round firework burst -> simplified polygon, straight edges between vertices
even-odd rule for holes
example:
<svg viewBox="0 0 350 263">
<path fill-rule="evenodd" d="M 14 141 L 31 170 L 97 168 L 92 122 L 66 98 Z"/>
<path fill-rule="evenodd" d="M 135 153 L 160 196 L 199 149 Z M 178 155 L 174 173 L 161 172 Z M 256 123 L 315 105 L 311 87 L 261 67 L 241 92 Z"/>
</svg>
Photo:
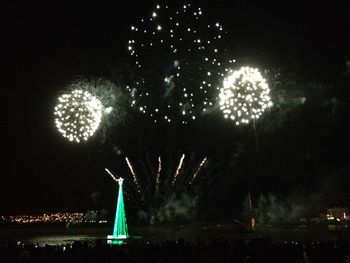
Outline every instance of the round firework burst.
<svg viewBox="0 0 350 263">
<path fill-rule="evenodd" d="M 266 81 L 263 77 L 258 69 L 247 67 L 241 67 L 239 70 L 233 71 L 224 79 L 223 86 L 220 90 L 219 98 L 220 100 L 220 108 L 223 113 L 225 118 L 229 118 L 235 121 L 236 125 L 245 124 L 249 123 L 250 120 L 258 119 L 266 109 L 268 107 L 273 106 L 269 94 L 270 90 Z"/>
<path fill-rule="evenodd" d="M 61 134 L 70 141 L 79 143 L 83 141 L 87 141 L 89 137 L 91 137 L 99 127 L 101 120 L 103 107 L 100 101 L 90 93 L 81 89 L 76 89 L 68 93 L 64 94 L 58 98 L 58 103 L 55 108 L 54 111 L 56 127 Z"/>
<path fill-rule="evenodd" d="M 134 83 L 129 86 L 129 90 L 133 99 L 131 105 L 152 118 L 154 122 L 171 122 L 175 120 L 184 124 L 208 112 L 214 105 L 214 99 L 218 89 L 217 84 L 227 70 L 225 66 L 236 61 L 223 59 L 227 57 L 224 45 L 224 38 L 227 33 L 218 21 L 206 22 L 203 9 L 193 7 L 189 3 L 178 8 L 157 5 L 147 18 L 143 19 L 131 26 L 131 38 L 128 43 L 127 49 L 133 60 L 136 71 Z"/>
</svg>

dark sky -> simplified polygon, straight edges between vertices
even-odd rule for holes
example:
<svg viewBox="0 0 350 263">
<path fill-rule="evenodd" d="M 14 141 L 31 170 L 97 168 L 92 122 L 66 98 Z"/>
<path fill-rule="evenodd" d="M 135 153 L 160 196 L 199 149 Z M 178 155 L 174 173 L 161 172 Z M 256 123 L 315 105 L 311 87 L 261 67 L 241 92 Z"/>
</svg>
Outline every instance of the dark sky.
<svg viewBox="0 0 350 263">
<path fill-rule="evenodd" d="M 119 138 L 113 133 L 115 141 L 108 141 L 109 145 L 93 142 L 77 146 L 66 142 L 55 130 L 52 113 L 57 94 L 77 75 L 92 76 L 108 76 L 112 68 L 128 62 L 126 47 L 130 25 L 136 20 L 148 14 L 156 3 L 145 1 L 118 1 L 113 5 L 97 1 L 93 3 L 53 3 L 37 4 L 26 1 L 5 1 L 0 6 L 1 50 L 0 76 L 2 89 L 2 109 L 3 115 L 1 123 L 3 141 L 0 192 L 0 213 L 72 210 L 85 210 L 91 206 L 91 194 L 98 191 L 102 196 L 99 206 L 110 208 L 114 185 L 102 169 L 107 166 L 118 168 L 120 155 L 110 154 L 116 145 L 129 155 L 142 158 L 130 148 L 137 146 L 140 139 L 156 144 L 157 136 L 161 135 L 164 148 L 170 147 L 177 154 L 184 149 L 212 154 L 214 159 L 223 161 L 223 169 L 230 156 L 236 153 L 238 144 L 244 144 L 243 152 L 231 177 L 222 177 L 229 183 L 220 185 L 221 201 L 229 207 L 231 199 L 241 200 L 249 188 L 256 193 L 271 192 L 278 194 L 296 191 L 306 195 L 322 192 L 325 185 L 334 184 L 325 193 L 336 196 L 330 204 L 349 205 L 349 142 L 348 138 L 350 74 L 346 75 L 346 61 L 350 61 L 350 28 L 345 6 L 341 1 L 310 4 L 297 4 L 293 1 L 283 2 L 276 6 L 265 2 L 257 5 L 251 1 L 197 1 L 210 16 L 218 18 L 229 32 L 229 46 L 239 63 L 254 63 L 282 74 L 280 88 L 297 97 L 306 97 L 306 104 L 289 110 L 283 115 L 269 115 L 274 121 L 264 119 L 258 128 L 262 150 L 256 155 L 253 136 L 247 127 L 239 131 L 230 123 L 210 120 L 209 124 L 199 124 L 171 132 L 172 136 L 166 136 L 168 130 L 153 130 L 142 122 L 133 121 L 124 127 Z M 331 98 L 335 98 L 337 108 L 332 112 Z"/>
</svg>

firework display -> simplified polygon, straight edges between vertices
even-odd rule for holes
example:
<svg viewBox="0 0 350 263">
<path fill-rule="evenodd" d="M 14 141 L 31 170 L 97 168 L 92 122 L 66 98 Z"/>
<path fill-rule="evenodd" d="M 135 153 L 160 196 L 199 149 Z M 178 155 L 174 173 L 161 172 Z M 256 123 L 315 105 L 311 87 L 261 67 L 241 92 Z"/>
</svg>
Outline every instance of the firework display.
<svg viewBox="0 0 350 263">
<path fill-rule="evenodd" d="M 56 127 L 61 134 L 70 141 L 79 143 L 87 140 L 94 135 L 100 124 L 102 116 L 103 107 L 99 99 L 94 96 L 90 93 L 81 89 L 76 89 L 68 93 L 64 94 L 58 98 L 58 103 L 54 111 Z"/>
<path fill-rule="evenodd" d="M 187 3 L 175 9 L 169 5 L 156 5 L 155 9 L 145 18 L 139 20 L 130 26 L 130 37 L 126 48 L 133 68 L 122 78 L 123 86 L 127 85 L 126 91 L 121 89 L 114 83 L 105 79 L 80 79 L 72 83 L 68 92 L 59 97 L 54 113 L 57 130 L 71 142 L 85 142 L 99 129 L 101 135 L 106 127 L 114 127 L 128 117 L 134 117 L 133 113 L 140 112 L 156 123 L 176 123 L 187 124 L 196 120 L 203 121 L 202 117 L 220 109 L 226 119 L 232 119 L 237 126 L 253 121 L 256 136 L 255 121 L 272 105 L 269 86 L 258 69 L 247 67 L 232 71 L 234 61 L 227 52 L 225 40 L 227 33 L 221 23 L 206 16 L 204 10 Z M 210 173 L 211 176 L 201 176 L 214 167 L 205 155 L 198 159 L 192 154 L 186 155 L 182 153 L 175 158 L 160 156 L 155 160 L 138 161 L 132 162 L 127 156 L 125 159 L 128 177 L 125 181 L 125 189 L 128 200 L 134 199 L 148 222 L 161 222 L 177 215 L 193 215 L 199 198 L 203 195 L 209 195 L 213 187 L 204 189 L 203 185 L 209 185 L 220 172 Z M 146 129 L 141 136 L 133 136 L 140 146 L 149 133 Z M 108 168 L 104 169 L 114 181 L 118 182 L 121 192 L 123 180 L 116 178 Z M 130 126 L 126 130 L 131 139 L 129 131 L 139 132 L 143 128 Z M 137 111 L 126 111 L 124 103 Z M 170 152 L 169 146 L 156 142 Z M 174 131 L 169 129 L 170 139 Z M 113 151 L 119 147 L 113 144 Z M 118 70 L 126 70 L 121 66 Z M 117 208 L 116 218 L 119 216 Z M 166 131 L 163 136 L 167 138 Z"/>
<path fill-rule="evenodd" d="M 214 176 L 207 177 L 203 177 L 202 180 L 198 180 L 199 174 L 207 173 L 212 171 L 207 169 L 208 158 L 199 159 L 192 153 L 186 159 L 184 154 L 173 159 L 171 155 L 159 157 L 154 162 L 148 159 L 144 162 L 140 161 L 137 166 L 132 166 L 131 162 L 129 158 L 125 158 L 126 167 L 129 169 L 128 177 L 125 178 L 126 186 L 126 192 L 127 198 L 132 200 L 134 204 L 139 210 L 139 217 L 143 218 L 148 223 L 152 223 L 161 222 L 169 220 L 174 216 L 180 217 L 191 214 L 193 217 L 195 212 L 195 207 L 199 198 L 207 193 L 207 191 L 201 192 L 196 190 L 204 190 L 203 185 L 208 179 L 212 180 Z M 174 206 L 173 214 L 169 214 L 170 207 Z M 135 182 L 136 170 L 140 175 Z M 104 170 L 115 180 L 109 170 Z"/>
<path fill-rule="evenodd" d="M 177 9 L 166 5 L 162 6 L 157 5 L 153 12 L 130 27 L 130 38 L 127 49 L 136 68 L 136 81 L 128 86 L 132 99 L 131 106 L 150 117 L 156 123 L 161 121 L 170 122 L 175 121 L 185 124 L 196 119 L 200 116 L 209 112 L 214 106 L 219 87 L 220 80 L 229 69 L 225 68 L 236 61 L 227 59 L 226 50 L 223 44 L 226 32 L 218 21 L 207 22 L 202 8 L 193 7 L 190 3 Z"/>
<path fill-rule="evenodd" d="M 224 79 L 223 84 L 220 90 L 220 108 L 224 115 L 224 117 L 235 121 L 236 125 L 247 124 L 252 120 L 258 119 L 268 107 L 273 106 L 269 94 L 270 90 L 266 81 L 262 76 L 259 70 L 255 68 L 245 67 L 241 67 L 239 70 L 231 71 L 228 76 Z"/>
<path fill-rule="evenodd" d="M 78 143 L 85 142 L 99 129 L 100 138 L 104 140 L 107 131 L 124 121 L 126 117 L 126 93 L 111 81 L 103 78 L 92 78 L 77 77 L 67 87 L 65 93 L 58 98 L 58 102 L 54 109 L 54 114 L 56 126 L 61 134 L 70 141 Z"/>
</svg>

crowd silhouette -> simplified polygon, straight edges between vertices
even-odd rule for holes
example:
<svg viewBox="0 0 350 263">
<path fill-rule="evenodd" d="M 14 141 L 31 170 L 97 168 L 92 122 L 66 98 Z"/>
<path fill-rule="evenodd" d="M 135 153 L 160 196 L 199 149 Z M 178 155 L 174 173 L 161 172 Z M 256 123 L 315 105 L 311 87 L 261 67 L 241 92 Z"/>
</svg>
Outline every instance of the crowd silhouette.
<svg viewBox="0 0 350 263">
<path fill-rule="evenodd" d="M 297 242 L 282 242 L 274 243 L 268 238 L 255 238 L 248 241 L 242 240 L 229 240 L 225 238 L 214 239 L 209 241 L 198 239 L 196 242 L 190 243 L 181 238 L 176 241 L 168 241 L 161 243 L 152 244 L 148 242 L 141 242 L 136 240 L 130 241 L 122 245 L 115 245 L 107 244 L 105 240 L 100 240 L 93 243 L 83 242 L 77 241 L 71 244 L 65 245 L 50 245 L 40 246 L 35 244 L 11 243 L 0 245 L 0 262 L 84 262 L 88 263 L 99 262 L 154 262 L 158 263 L 167 262 L 171 263 L 188 262 L 201 262 L 205 263 L 214 262 L 282 262 L 287 263 L 295 262 L 302 263 L 321 262 L 350 263 L 350 243 L 345 239 L 317 241 L 301 243 Z"/>
</svg>

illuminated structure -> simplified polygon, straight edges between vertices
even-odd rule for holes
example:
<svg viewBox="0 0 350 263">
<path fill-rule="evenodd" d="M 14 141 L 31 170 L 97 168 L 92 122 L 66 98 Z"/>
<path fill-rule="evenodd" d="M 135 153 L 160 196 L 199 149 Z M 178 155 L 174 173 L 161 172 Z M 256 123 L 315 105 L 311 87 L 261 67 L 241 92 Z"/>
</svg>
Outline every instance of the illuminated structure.
<svg viewBox="0 0 350 263">
<path fill-rule="evenodd" d="M 128 233 L 126 219 L 124 206 L 123 195 L 123 191 L 122 187 L 123 183 L 123 178 L 118 178 L 117 181 L 119 185 L 119 187 L 117 205 L 115 220 L 113 232 L 113 235 L 108 235 L 107 238 L 116 240 L 125 239 L 128 237 Z"/>
</svg>

